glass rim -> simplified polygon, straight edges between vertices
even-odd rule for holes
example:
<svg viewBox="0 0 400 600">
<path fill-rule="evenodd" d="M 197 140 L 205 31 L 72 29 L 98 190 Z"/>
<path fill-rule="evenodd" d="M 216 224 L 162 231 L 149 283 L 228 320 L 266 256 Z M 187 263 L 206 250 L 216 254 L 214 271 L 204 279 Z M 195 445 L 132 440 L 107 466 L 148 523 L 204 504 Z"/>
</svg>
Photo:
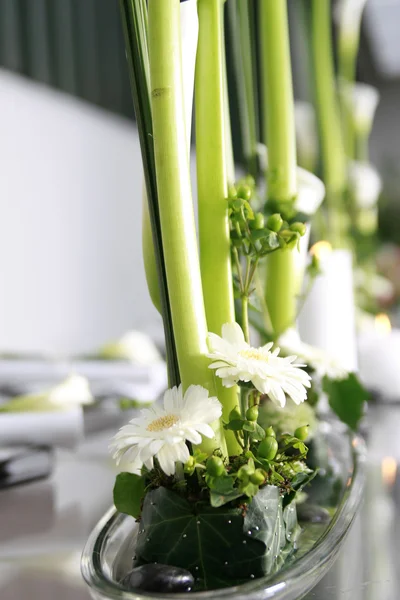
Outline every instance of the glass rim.
<svg viewBox="0 0 400 600">
<path fill-rule="evenodd" d="M 331 564 L 338 552 L 354 520 L 361 502 L 365 476 L 366 448 L 363 438 L 348 431 L 342 434 L 348 438 L 351 448 L 352 463 L 347 473 L 347 480 L 342 497 L 333 517 L 322 534 L 305 554 L 271 576 L 263 577 L 236 586 L 199 592 L 173 593 L 168 594 L 140 591 L 128 591 L 106 575 L 101 565 L 103 542 L 111 530 L 115 529 L 122 520 L 133 517 L 118 513 L 113 506 L 101 519 L 91 533 L 82 554 L 81 565 L 82 576 L 91 589 L 95 590 L 100 596 L 109 600 L 149 600 L 149 598 L 166 598 L 186 600 L 229 600 L 234 595 L 237 600 L 248 600 L 249 593 L 254 600 L 266 600 L 270 598 L 285 600 L 292 598 L 291 592 L 296 590 L 299 578 L 311 577 L 315 585 L 324 574 L 323 565 Z"/>
</svg>

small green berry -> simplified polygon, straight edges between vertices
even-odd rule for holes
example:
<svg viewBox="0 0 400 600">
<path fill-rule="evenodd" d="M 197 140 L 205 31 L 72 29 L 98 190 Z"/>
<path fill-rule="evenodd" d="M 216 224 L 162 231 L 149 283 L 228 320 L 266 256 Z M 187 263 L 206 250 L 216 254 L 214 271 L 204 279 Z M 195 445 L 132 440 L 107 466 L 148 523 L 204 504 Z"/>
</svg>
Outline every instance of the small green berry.
<svg viewBox="0 0 400 600">
<path fill-rule="evenodd" d="M 256 213 L 253 220 L 249 221 L 249 224 L 252 230 L 259 230 L 264 228 L 265 222 L 264 215 L 261 213 Z"/>
<path fill-rule="evenodd" d="M 272 437 L 276 438 L 276 434 L 272 426 L 270 426 L 265 430 L 266 436 L 267 437 Z"/>
<path fill-rule="evenodd" d="M 302 441 L 304 441 L 308 438 L 309 432 L 309 426 L 307 425 L 303 425 L 305 426 L 298 427 L 295 431 L 293 436 Z"/>
<path fill-rule="evenodd" d="M 258 454 L 259 456 L 268 460 L 273 460 L 277 454 L 278 448 L 278 442 L 274 437 L 270 436 L 263 439 L 258 448 Z"/>
<path fill-rule="evenodd" d="M 261 469 L 256 469 L 254 473 L 250 476 L 250 482 L 256 485 L 260 485 L 264 483 L 265 481 L 265 472 Z"/>
<path fill-rule="evenodd" d="M 252 191 L 250 187 L 249 186 L 245 184 L 241 184 L 237 189 L 237 196 L 242 199 L 248 201 L 250 200 L 252 195 Z"/>
<path fill-rule="evenodd" d="M 259 413 L 257 404 L 247 409 L 246 414 L 246 419 L 249 421 L 253 422 L 257 421 L 258 417 L 258 413 Z"/>
<path fill-rule="evenodd" d="M 305 224 L 301 222 L 296 222 L 292 224 L 291 224 L 289 228 L 292 231 L 296 232 L 300 234 L 300 236 L 304 236 L 306 232 L 306 228 L 307 229 Z"/>
<path fill-rule="evenodd" d="M 254 177 L 251 175 L 247 175 L 245 178 L 245 182 L 253 189 L 255 188 L 256 183 Z"/>
<path fill-rule="evenodd" d="M 213 477 L 218 477 L 222 476 L 225 472 L 225 468 L 223 462 L 221 458 L 213 455 L 214 456 L 209 457 L 206 464 L 206 469 L 208 474 Z"/>
<path fill-rule="evenodd" d="M 228 197 L 229 199 L 233 199 L 237 198 L 237 191 L 235 186 L 234 185 L 230 185 L 228 189 Z"/>
<path fill-rule="evenodd" d="M 279 232 L 281 228 L 283 223 L 283 219 L 279 213 L 275 213 L 275 214 L 270 215 L 267 220 L 267 228 L 275 232 Z"/>
</svg>

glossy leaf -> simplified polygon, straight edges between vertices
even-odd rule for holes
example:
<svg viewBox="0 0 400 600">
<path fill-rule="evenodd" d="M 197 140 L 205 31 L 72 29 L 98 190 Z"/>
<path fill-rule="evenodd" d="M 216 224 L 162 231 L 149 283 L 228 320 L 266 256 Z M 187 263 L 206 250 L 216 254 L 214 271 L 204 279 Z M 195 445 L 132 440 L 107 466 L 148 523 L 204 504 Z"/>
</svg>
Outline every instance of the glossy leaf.
<svg viewBox="0 0 400 600">
<path fill-rule="evenodd" d="M 138 558 L 146 562 L 156 562 L 182 567 L 197 575 L 196 589 L 200 590 L 230 586 L 257 577 L 269 574 L 275 570 L 282 559 L 278 557 L 281 551 L 291 551 L 292 545 L 287 545 L 281 498 L 278 489 L 272 486 L 265 486 L 250 503 L 246 516 L 242 516 L 242 509 L 225 506 L 218 508 L 200 504 L 190 504 L 186 499 L 171 491 L 161 487 L 148 493 L 144 501 L 136 551 Z"/>
<path fill-rule="evenodd" d="M 136 518 L 139 518 L 145 487 L 144 478 L 135 474 L 125 472 L 119 474 L 116 479 L 113 495 L 114 495 L 114 504 L 119 512 L 130 515 Z"/>
<path fill-rule="evenodd" d="M 347 379 L 341 380 L 334 380 L 324 377 L 323 382 L 323 390 L 328 396 L 330 406 L 337 416 L 355 432 L 364 413 L 364 403 L 369 399 L 369 394 L 359 381 L 355 374 L 350 373 Z"/>
</svg>

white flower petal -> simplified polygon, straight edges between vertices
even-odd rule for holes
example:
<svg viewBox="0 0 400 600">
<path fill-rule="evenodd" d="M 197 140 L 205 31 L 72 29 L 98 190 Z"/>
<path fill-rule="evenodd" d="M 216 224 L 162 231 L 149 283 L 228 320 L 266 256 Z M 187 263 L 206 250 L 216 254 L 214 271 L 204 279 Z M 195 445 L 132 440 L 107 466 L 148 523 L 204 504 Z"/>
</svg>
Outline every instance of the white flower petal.
<svg viewBox="0 0 400 600">
<path fill-rule="evenodd" d="M 154 458 L 158 459 L 161 469 L 168 475 L 173 475 L 175 471 L 175 462 L 186 462 L 190 456 L 186 441 L 196 444 L 201 443 L 202 435 L 213 437 L 214 433 L 209 424 L 218 419 L 222 413 L 221 403 L 214 397 L 209 397 L 208 390 L 200 386 L 194 385 L 189 387 L 183 397 L 182 386 L 165 391 L 163 407 L 154 406 L 150 409 L 145 409 L 141 412 L 141 416 L 133 419 L 118 432 L 110 443 L 110 450 L 120 469 L 130 472 L 139 472 L 142 466 L 152 469 Z"/>
</svg>

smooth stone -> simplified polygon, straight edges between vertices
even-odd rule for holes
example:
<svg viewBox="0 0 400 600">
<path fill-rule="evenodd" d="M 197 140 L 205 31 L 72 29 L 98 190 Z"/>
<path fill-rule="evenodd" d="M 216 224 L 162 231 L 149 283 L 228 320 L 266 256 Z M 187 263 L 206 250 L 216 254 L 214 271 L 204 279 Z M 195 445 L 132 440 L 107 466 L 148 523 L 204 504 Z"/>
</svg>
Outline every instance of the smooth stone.
<svg viewBox="0 0 400 600">
<path fill-rule="evenodd" d="M 324 508 L 320 507 L 316 505 L 306 504 L 297 505 L 297 513 L 299 521 L 315 523 L 328 523 L 331 519 L 329 512 Z"/>
<path fill-rule="evenodd" d="M 147 564 L 135 568 L 125 577 L 121 583 L 125 587 L 132 590 L 140 590 L 152 592 L 171 593 L 190 592 L 194 584 L 194 578 L 190 572 L 181 568 L 167 565 L 157 564 Z"/>
</svg>

